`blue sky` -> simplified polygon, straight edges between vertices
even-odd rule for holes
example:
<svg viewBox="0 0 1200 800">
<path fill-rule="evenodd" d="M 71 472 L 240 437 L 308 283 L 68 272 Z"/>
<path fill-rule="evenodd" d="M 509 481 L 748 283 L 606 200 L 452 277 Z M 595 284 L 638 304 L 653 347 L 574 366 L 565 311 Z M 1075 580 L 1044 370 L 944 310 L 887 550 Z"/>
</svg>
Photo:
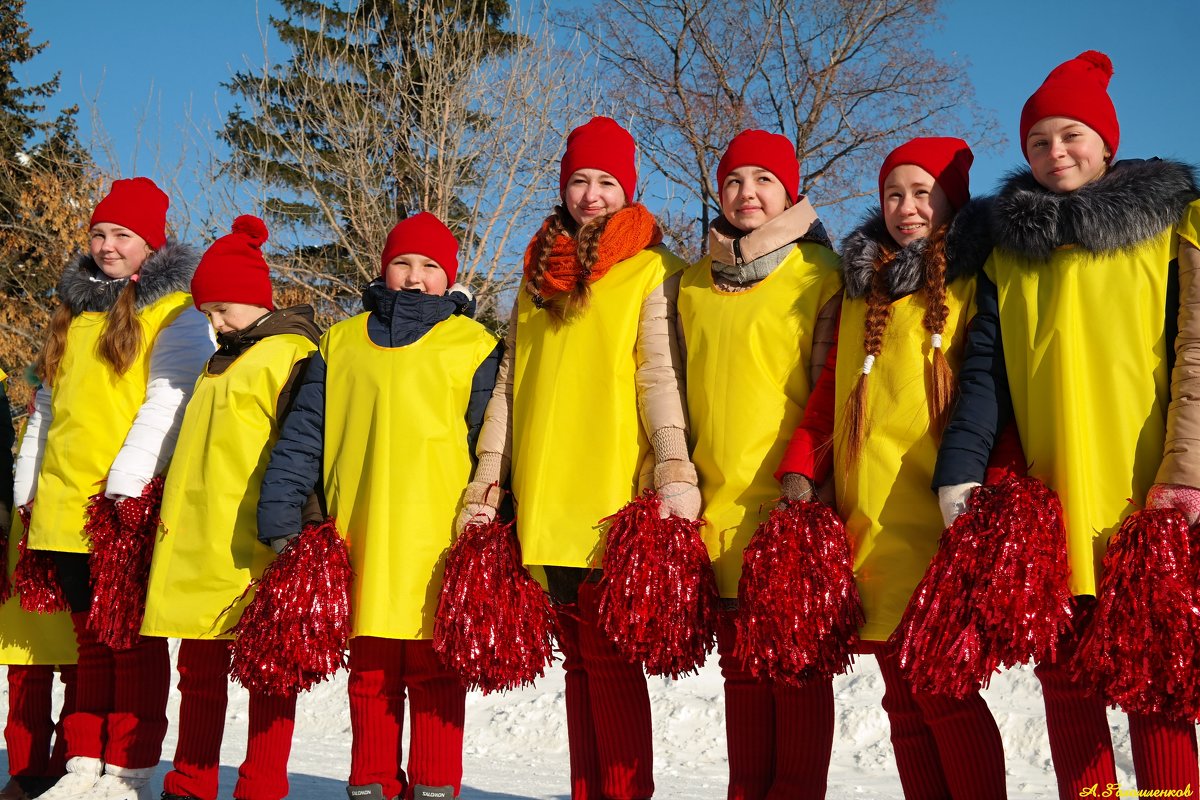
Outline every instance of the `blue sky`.
<svg viewBox="0 0 1200 800">
<path fill-rule="evenodd" d="M 1151 0 L 1137 4 L 1107 0 L 1076 2 L 952 0 L 941 4 L 942 22 L 926 42 L 937 54 L 965 57 L 978 102 L 994 112 L 1008 141 L 998 152 L 978 152 L 971 185 L 977 193 L 990 190 L 1006 170 L 1023 162 L 1015 139 L 1020 106 L 1054 65 L 1087 49 L 1099 49 L 1111 56 L 1116 71 L 1110 89 L 1121 123 L 1120 157 L 1168 156 L 1200 164 L 1200 102 L 1196 101 L 1198 66 L 1195 43 L 1200 33 L 1200 3 L 1195 0 Z M 159 0 L 114 0 L 97 6 L 73 0 L 29 0 L 25 13 L 36 39 L 50 44 L 22 73 L 31 82 L 61 71 L 62 91 L 50 107 L 94 100 L 124 173 L 155 174 L 154 151 L 139 139 L 161 142 L 158 156 L 170 164 L 180 141 L 178 131 L 192 122 L 217 127 L 232 102 L 218 85 L 247 62 L 262 63 L 267 16 L 278 8 L 274 0 L 213 0 L 164 3 Z M 279 59 L 284 53 L 276 45 L 270 51 Z"/>
</svg>

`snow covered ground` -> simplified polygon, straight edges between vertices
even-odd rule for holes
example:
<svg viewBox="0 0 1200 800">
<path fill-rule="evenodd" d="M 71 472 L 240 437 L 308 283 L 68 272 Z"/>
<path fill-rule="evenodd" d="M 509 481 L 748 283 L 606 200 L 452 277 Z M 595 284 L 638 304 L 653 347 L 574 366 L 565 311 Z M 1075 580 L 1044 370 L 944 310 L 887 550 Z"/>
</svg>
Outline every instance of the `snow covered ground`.
<svg viewBox="0 0 1200 800">
<path fill-rule="evenodd" d="M 473 800 L 509 800 L 513 798 L 563 800 L 569 796 L 567 744 L 562 672 L 557 667 L 534 687 L 506 694 L 468 696 L 463 797 Z M 654 715 L 657 799 L 663 800 L 696 800 L 725 797 L 725 738 L 721 680 L 714 656 L 699 675 L 673 682 L 655 677 L 649 682 Z M 900 797 L 886 719 L 880 703 L 884 688 L 873 657 L 861 657 L 853 674 L 836 679 L 837 725 L 828 793 L 829 800 Z M 349 766 L 350 729 L 345 691 L 345 673 L 300 698 L 291 767 L 291 796 L 303 800 L 341 799 Z M 1009 796 L 1013 798 L 1053 798 L 1055 788 L 1039 686 L 1031 670 L 1021 669 L 998 676 L 985 693 L 1005 741 Z M 230 798 L 247 731 L 247 696 L 239 687 L 232 687 L 222 759 L 222 798 Z M 1134 786 L 1126 723 L 1122 714 L 1110 712 L 1119 776 L 1126 787 Z M 172 727 L 165 742 L 160 774 L 168 769 L 177 734 Z M 177 717 L 178 695 L 173 691 L 169 713 L 173 722 Z M 7 689 L 0 701 L 0 713 L 7 713 Z"/>
</svg>

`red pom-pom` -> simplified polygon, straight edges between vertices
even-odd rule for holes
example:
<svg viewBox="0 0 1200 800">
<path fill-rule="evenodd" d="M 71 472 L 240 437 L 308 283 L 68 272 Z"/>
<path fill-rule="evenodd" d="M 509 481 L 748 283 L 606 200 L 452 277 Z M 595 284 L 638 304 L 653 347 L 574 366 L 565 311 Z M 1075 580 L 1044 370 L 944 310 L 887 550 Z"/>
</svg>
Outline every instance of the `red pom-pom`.
<svg viewBox="0 0 1200 800">
<path fill-rule="evenodd" d="M 701 535 L 703 522 L 674 516 L 660 518 L 660 498 L 650 489 L 603 521 L 609 523 L 598 607 L 598 623 L 623 657 L 643 665 L 648 674 L 676 677 L 699 670 L 715 641 L 716 614 L 719 596 L 711 560 Z"/>
<path fill-rule="evenodd" d="M 249 237 L 252 243 L 259 246 L 268 240 L 269 233 L 264 221 L 254 215 L 240 215 L 234 221 L 231 228 L 232 233 L 239 233 Z"/>
<path fill-rule="evenodd" d="M 331 676 L 345 664 L 345 653 L 351 633 L 349 593 L 353 574 L 347 548 L 332 518 L 305 527 L 247 590 L 255 594 L 232 631 L 237 635 L 232 647 L 230 676 L 248 689 L 280 696 L 294 695 Z"/>
<path fill-rule="evenodd" d="M 556 632 L 555 617 L 544 591 L 523 566 L 518 539 L 512 524 L 494 521 L 484 524 L 468 523 L 447 554 L 432 643 L 445 667 L 459 675 L 466 687 L 480 689 L 485 694 L 532 684 L 553 661 L 553 649 Z"/>
<path fill-rule="evenodd" d="M 1088 63 L 1094 66 L 1102 73 L 1103 77 L 1101 84 L 1106 87 L 1109 83 L 1109 80 L 1113 74 L 1113 66 L 1110 58 L 1105 54 L 1099 51 L 1093 50 L 1088 50 L 1078 55 L 1077 59 Z"/>
<path fill-rule="evenodd" d="M 24 531 L 18 545 L 18 560 L 13 572 L 12 589 L 18 595 L 22 610 L 33 613 L 49 613 L 69 610 L 69 606 L 58 582 L 57 568 L 49 551 L 28 550 L 28 536 L 32 510 L 31 505 L 18 508 Z"/>
<path fill-rule="evenodd" d="M 1085 684 L 1090 684 L 1109 703 L 1131 713 L 1164 714 L 1175 719 L 1195 721 L 1200 715 L 1200 598 L 1197 593 L 1197 566 L 1185 517 L 1176 509 L 1145 509 L 1128 516 L 1108 544 L 1094 618 L 1082 636 L 1071 665 Z"/>
<path fill-rule="evenodd" d="M 99 641 L 116 650 L 130 649 L 138 643 L 145 610 L 146 594 L 165 478 L 157 476 L 148 483 L 139 497 L 123 499 L 119 504 L 101 494 L 92 497 L 84 530 L 89 536 L 91 551 L 89 565 L 93 589 L 93 600 L 87 623 Z"/>
<path fill-rule="evenodd" d="M 900 661 L 916 691 L 963 696 L 984 686 L 998 669 L 1032 661 L 1054 661 L 1060 636 L 1070 628 L 1071 594 L 1067 586 L 1068 566 L 1061 505 L 1056 494 L 1038 479 L 1012 477 L 997 485 L 980 487 L 973 492 L 967 508 L 942 535 L 939 547 L 891 640 L 898 648 Z"/>
<path fill-rule="evenodd" d="M 847 671 L 853 661 L 852 654 L 864 616 L 853 572 L 852 555 L 844 525 L 835 512 L 822 502 L 808 501 L 774 509 L 756 531 L 743 553 L 743 567 L 738 589 L 737 642 L 734 654 L 743 659 L 754 675 L 797 685 L 815 676 L 830 676 Z"/>
</svg>

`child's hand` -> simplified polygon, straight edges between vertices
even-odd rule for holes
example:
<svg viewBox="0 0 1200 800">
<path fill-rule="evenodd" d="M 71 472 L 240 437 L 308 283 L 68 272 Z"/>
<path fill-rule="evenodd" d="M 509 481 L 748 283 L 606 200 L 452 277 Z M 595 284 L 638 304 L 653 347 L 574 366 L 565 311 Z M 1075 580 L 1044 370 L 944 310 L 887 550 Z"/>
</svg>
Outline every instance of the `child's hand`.
<svg viewBox="0 0 1200 800">
<path fill-rule="evenodd" d="M 966 510 L 967 503 L 974 489 L 981 485 L 977 482 L 970 482 L 966 483 L 943 486 L 938 489 L 938 500 L 945 526 L 949 527 L 960 514 Z"/>
<path fill-rule="evenodd" d="M 786 507 L 794 503 L 800 503 L 812 500 L 818 499 L 815 492 L 815 487 L 811 479 L 801 473 L 789 472 L 784 474 L 780 482 L 781 494 L 777 507 Z"/>
<path fill-rule="evenodd" d="M 483 503 L 471 503 L 464 506 L 457 519 L 455 529 L 460 534 L 468 523 L 486 524 L 494 521 L 498 509 L 490 505 Z"/>
<path fill-rule="evenodd" d="M 1189 486 L 1177 484 L 1154 484 L 1147 495 L 1146 508 L 1174 508 L 1183 514 L 1189 526 L 1195 526 L 1200 518 L 1200 489 Z"/>
<path fill-rule="evenodd" d="M 465 489 L 462 500 L 463 507 L 456 521 L 455 527 L 456 533 L 461 533 L 467 524 L 471 523 L 486 524 L 492 522 L 496 517 L 498 505 L 503 495 L 504 491 L 498 484 L 481 481 L 472 481 Z"/>
<path fill-rule="evenodd" d="M 666 484 L 657 490 L 661 503 L 659 513 L 662 518 L 674 515 L 690 520 L 694 520 L 699 518 L 702 502 L 698 487 L 691 483 L 679 481 Z"/>
</svg>

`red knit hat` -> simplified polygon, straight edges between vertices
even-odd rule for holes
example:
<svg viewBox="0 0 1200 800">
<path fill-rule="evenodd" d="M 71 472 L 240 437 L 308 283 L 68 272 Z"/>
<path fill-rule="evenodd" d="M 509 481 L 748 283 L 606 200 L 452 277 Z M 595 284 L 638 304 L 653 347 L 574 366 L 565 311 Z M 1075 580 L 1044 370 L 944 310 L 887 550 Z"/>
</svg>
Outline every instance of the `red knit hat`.
<svg viewBox="0 0 1200 800">
<path fill-rule="evenodd" d="M 636 146 L 632 135 L 614 120 L 603 116 L 597 116 L 575 129 L 568 135 L 566 149 L 560 164 L 560 196 L 564 193 L 568 180 L 573 173 L 581 169 L 597 169 L 612 175 L 623 189 L 628 201 L 632 201 L 636 195 L 637 183 L 637 173 L 635 161 Z"/>
<path fill-rule="evenodd" d="M 381 276 L 392 260 L 399 255 L 409 253 L 419 254 L 435 261 L 447 275 L 448 284 L 455 283 L 458 267 L 458 241 L 449 228 L 433 213 L 421 212 L 397 223 L 388 235 L 381 258 Z"/>
<path fill-rule="evenodd" d="M 150 178 L 136 177 L 131 179 L 114 180 L 111 190 L 97 205 L 91 217 L 90 226 L 100 223 L 109 223 L 122 226 L 139 235 L 154 250 L 161 248 L 166 241 L 166 213 L 169 206 L 169 198 Z"/>
<path fill-rule="evenodd" d="M 886 178 L 896 167 L 907 164 L 918 166 L 930 174 L 941 188 L 954 208 L 961 208 L 970 199 L 969 182 L 969 171 L 973 161 L 973 154 L 965 140 L 954 137 L 917 137 L 894 149 L 885 159 L 880 169 L 878 181 L 880 197 L 882 203 Z"/>
<path fill-rule="evenodd" d="M 1029 130 L 1039 121 L 1048 117 L 1060 116 L 1078 120 L 1097 132 L 1107 147 L 1111 156 L 1115 156 L 1119 142 L 1119 125 L 1115 109 L 1106 89 L 1113 73 L 1112 63 L 1106 55 L 1097 51 L 1089 50 L 1053 69 L 1039 88 L 1025 103 L 1020 117 L 1020 143 L 1023 152 Z"/>
<path fill-rule="evenodd" d="M 202 256 L 191 281 L 191 292 L 195 306 L 199 309 L 203 304 L 211 302 L 241 303 L 263 307 L 273 311 L 272 290 L 268 267 L 261 252 L 262 244 L 270 237 L 263 220 L 251 215 L 241 215 L 233 221 L 231 233 L 216 240 Z"/>
<path fill-rule="evenodd" d="M 798 202 L 800 181 L 800 171 L 794 144 L 785 136 L 761 130 L 747 129 L 735 136 L 728 146 L 719 163 L 717 177 L 718 187 L 722 186 L 726 177 L 733 170 L 747 165 L 756 166 L 770 171 L 783 185 L 792 203 Z"/>
</svg>

